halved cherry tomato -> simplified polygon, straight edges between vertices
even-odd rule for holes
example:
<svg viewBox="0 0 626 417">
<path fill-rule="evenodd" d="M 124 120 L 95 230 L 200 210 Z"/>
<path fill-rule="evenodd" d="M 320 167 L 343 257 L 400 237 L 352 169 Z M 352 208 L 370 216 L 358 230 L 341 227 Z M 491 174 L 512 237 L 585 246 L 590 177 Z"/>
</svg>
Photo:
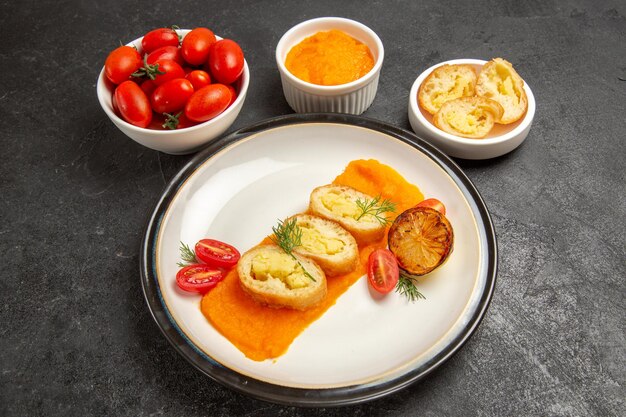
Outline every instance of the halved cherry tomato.
<svg viewBox="0 0 626 417">
<path fill-rule="evenodd" d="M 172 60 L 176 62 L 180 65 L 185 65 L 180 50 L 177 46 L 164 46 L 154 50 L 147 56 L 146 60 L 148 64 L 154 64 L 157 60 L 162 59 L 168 59 Z"/>
<path fill-rule="evenodd" d="M 220 83 L 226 84 L 230 84 L 237 80 L 243 71 L 244 65 L 244 55 L 240 46 L 232 40 L 228 39 L 223 39 L 214 43 L 211 47 L 207 66 L 210 72 L 212 77 Z"/>
<path fill-rule="evenodd" d="M 195 66 L 204 64 L 207 60 L 209 56 L 209 50 L 216 41 L 216 38 L 213 32 L 207 28 L 200 27 L 192 30 L 183 38 L 181 49 L 182 55 L 185 61 L 191 65 Z"/>
<path fill-rule="evenodd" d="M 190 81 L 183 78 L 176 78 L 168 81 L 158 86 L 154 91 L 151 97 L 151 105 L 153 110 L 158 113 L 173 113 L 183 108 L 188 100 L 194 92 L 194 88 Z"/>
<path fill-rule="evenodd" d="M 144 53 L 150 53 L 158 48 L 165 46 L 178 46 L 179 42 L 178 33 L 177 35 L 176 31 L 170 28 L 159 28 L 149 32 L 143 37 L 142 42 L 142 48 Z"/>
<path fill-rule="evenodd" d="M 427 207 L 432 208 L 440 213 L 445 216 L 446 212 L 446 209 L 443 203 L 437 199 L 433 198 L 429 198 L 429 199 L 424 200 L 418 204 L 417 205 L 416 207 Z"/>
<path fill-rule="evenodd" d="M 141 56 L 135 48 L 128 46 L 120 46 L 111 52 L 107 57 L 105 63 L 105 75 L 111 82 L 117 85 L 129 79 L 129 77 L 143 65 Z"/>
<path fill-rule="evenodd" d="M 125 81 L 116 87 L 114 94 L 117 107 L 123 119 L 136 126 L 144 128 L 148 126 L 152 119 L 152 111 L 149 100 L 143 90 L 134 81 Z"/>
<path fill-rule="evenodd" d="M 376 250 L 371 253 L 368 259 L 368 282 L 375 290 L 381 293 L 386 294 L 394 289 L 399 279 L 399 269 L 397 261 L 392 252 L 387 249 L 381 249 Z"/>
<path fill-rule="evenodd" d="M 194 88 L 194 90 L 198 90 L 203 87 L 207 85 L 211 84 L 211 80 L 210 76 L 206 71 L 198 70 L 193 70 L 186 74 L 185 78 L 191 82 Z"/>
<path fill-rule="evenodd" d="M 154 81 L 158 86 L 170 80 L 178 78 L 185 78 L 185 73 L 183 69 L 179 64 L 172 60 L 166 59 L 160 59 L 155 61 L 154 65 L 158 65 L 158 71 L 163 73 L 156 74 Z"/>
<path fill-rule="evenodd" d="M 183 291 L 194 292 L 202 294 L 205 293 L 217 285 L 224 278 L 224 274 L 220 269 L 204 264 L 195 264 L 184 267 L 177 272 L 176 279 L 177 284 Z"/>
<path fill-rule="evenodd" d="M 195 244 L 195 252 L 197 257 L 202 261 L 209 265 L 226 268 L 232 267 L 237 263 L 241 256 L 239 252 L 235 247 L 220 241 L 212 239 L 203 239 Z"/>
<path fill-rule="evenodd" d="M 212 84 L 195 91 L 185 106 L 185 114 L 191 121 L 202 122 L 212 119 L 224 111 L 228 106 L 230 102 L 232 94 L 226 86 L 221 84 Z"/>
</svg>

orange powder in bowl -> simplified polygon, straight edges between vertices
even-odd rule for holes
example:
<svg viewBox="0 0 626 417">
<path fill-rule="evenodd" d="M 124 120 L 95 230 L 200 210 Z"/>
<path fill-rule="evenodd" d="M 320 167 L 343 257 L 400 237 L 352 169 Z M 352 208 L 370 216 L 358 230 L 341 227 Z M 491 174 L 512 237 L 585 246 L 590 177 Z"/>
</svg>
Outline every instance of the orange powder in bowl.
<svg viewBox="0 0 626 417">
<path fill-rule="evenodd" d="M 328 86 L 344 84 L 357 80 L 369 72 L 374 67 L 374 60 L 368 46 L 339 30 L 329 30 L 331 31 L 319 32 L 303 40 L 289 51 L 285 63 L 286 68 L 295 76 L 304 81 L 314 84 Z"/>
</svg>

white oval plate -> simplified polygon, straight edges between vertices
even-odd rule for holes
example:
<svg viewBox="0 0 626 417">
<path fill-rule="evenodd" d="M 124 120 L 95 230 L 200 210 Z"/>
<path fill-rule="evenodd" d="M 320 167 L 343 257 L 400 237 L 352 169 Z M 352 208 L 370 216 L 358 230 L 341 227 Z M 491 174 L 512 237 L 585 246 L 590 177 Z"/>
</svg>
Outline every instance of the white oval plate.
<svg viewBox="0 0 626 417">
<path fill-rule="evenodd" d="M 354 115 L 288 115 L 264 122 L 222 138 L 193 158 L 169 184 L 150 219 L 143 243 L 141 266 L 144 293 L 151 312 L 166 337 L 181 354 L 200 370 L 223 384 L 261 399 L 290 405 L 323 406 L 362 402 L 393 392 L 426 375 L 456 352 L 473 332 L 486 311 L 495 284 L 497 253 L 494 230 L 486 208 L 477 191 L 458 166 L 438 150 L 410 133 L 382 123 Z M 285 354 L 277 359 L 259 362 L 248 359 L 213 327 L 199 310 L 201 296 L 184 293 L 175 284 L 180 241 L 191 244 L 207 236 L 230 243 L 244 252 L 268 235 L 278 220 L 307 209 L 310 190 L 331 182 L 351 160 L 374 158 L 394 168 L 428 197 L 436 197 L 444 203 L 455 234 L 454 250 L 447 262 L 420 283 L 419 289 L 427 298 L 413 303 L 396 293 L 380 298 L 369 293 L 366 277 L 362 277 L 319 319 L 298 336 Z"/>
</svg>

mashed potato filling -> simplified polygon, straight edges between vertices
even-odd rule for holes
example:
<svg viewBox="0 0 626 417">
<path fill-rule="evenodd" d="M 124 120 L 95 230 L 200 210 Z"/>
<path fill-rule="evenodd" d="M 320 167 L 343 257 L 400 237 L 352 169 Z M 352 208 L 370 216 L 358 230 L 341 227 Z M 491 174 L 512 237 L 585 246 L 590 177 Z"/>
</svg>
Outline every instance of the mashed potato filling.
<svg viewBox="0 0 626 417">
<path fill-rule="evenodd" d="M 473 134 L 477 132 L 479 128 L 483 127 L 487 121 L 488 117 L 482 109 L 478 108 L 467 114 L 452 111 L 446 114 L 445 118 L 448 123 L 458 131 L 468 134 Z"/>
<path fill-rule="evenodd" d="M 345 242 L 338 238 L 332 238 L 321 234 L 320 231 L 312 227 L 307 227 L 307 225 L 299 225 L 302 232 L 302 247 L 307 251 L 312 253 L 333 255 L 341 252 L 345 246 Z"/>
<path fill-rule="evenodd" d="M 366 214 L 361 217 L 362 211 L 357 205 L 355 200 L 347 193 L 331 191 L 321 196 L 321 201 L 325 208 L 334 213 L 344 218 L 351 218 L 360 222 L 369 223 L 373 223 L 378 222 L 372 214 Z"/>
<path fill-rule="evenodd" d="M 457 75 L 453 80 L 442 80 L 437 87 L 443 91 L 436 91 L 433 95 L 432 103 L 436 108 L 440 108 L 443 104 L 445 102 L 451 99 L 461 97 L 473 95 L 473 86 L 471 81 L 461 75 Z"/>
<path fill-rule="evenodd" d="M 302 266 L 294 259 L 286 253 L 265 252 L 254 257 L 252 261 L 251 274 L 255 279 L 262 281 L 268 281 L 268 285 L 283 285 L 290 289 L 302 288 L 308 286 L 311 281 L 304 273 Z"/>
</svg>

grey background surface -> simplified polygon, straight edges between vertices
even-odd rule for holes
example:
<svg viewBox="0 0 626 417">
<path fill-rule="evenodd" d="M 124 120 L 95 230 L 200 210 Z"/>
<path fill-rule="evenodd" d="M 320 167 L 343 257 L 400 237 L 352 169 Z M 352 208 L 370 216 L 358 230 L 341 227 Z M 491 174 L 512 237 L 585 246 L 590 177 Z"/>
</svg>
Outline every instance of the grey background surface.
<svg viewBox="0 0 626 417">
<path fill-rule="evenodd" d="M 285 1 L 188 1 L 183 3 L 69 1 L 3 2 L 0 17 L 0 148 L 0 415 L 106 415 L 397 416 L 626 415 L 626 301 L 626 81 L 626 30 L 626 4 L 622 1 L 344 1 L 289 2 Z M 409 88 L 419 72 L 440 61 L 464 57 L 488 59 L 499 55 L 511 61 L 533 90 L 538 104 L 534 125 L 525 143 L 512 153 L 489 161 L 458 161 L 486 200 L 496 228 L 499 246 L 499 275 L 492 303 L 481 326 L 460 352 L 426 379 L 382 400 L 339 409 L 301 409 L 270 404 L 233 392 L 193 369 L 167 342 L 152 319 L 142 296 L 138 270 L 140 241 L 149 216 L 166 184 L 191 157 L 171 156 L 141 147 L 118 131 L 100 108 L 95 95 L 95 80 L 109 50 L 156 27 L 174 24 L 184 27 L 206 26 L 241 43 L 251 68 L 252 81 L 244 108 L 231 130 L 268 118 L 292 112 L 283 98 L 273 53 L 280 36 L 293 25 L 310 18 L 333 15 L 351 18 L 366 24 L 379 34 L 387 50 L 377 97 L 365 116 L 410 130 L 406 112 Z"/>
</svg>

